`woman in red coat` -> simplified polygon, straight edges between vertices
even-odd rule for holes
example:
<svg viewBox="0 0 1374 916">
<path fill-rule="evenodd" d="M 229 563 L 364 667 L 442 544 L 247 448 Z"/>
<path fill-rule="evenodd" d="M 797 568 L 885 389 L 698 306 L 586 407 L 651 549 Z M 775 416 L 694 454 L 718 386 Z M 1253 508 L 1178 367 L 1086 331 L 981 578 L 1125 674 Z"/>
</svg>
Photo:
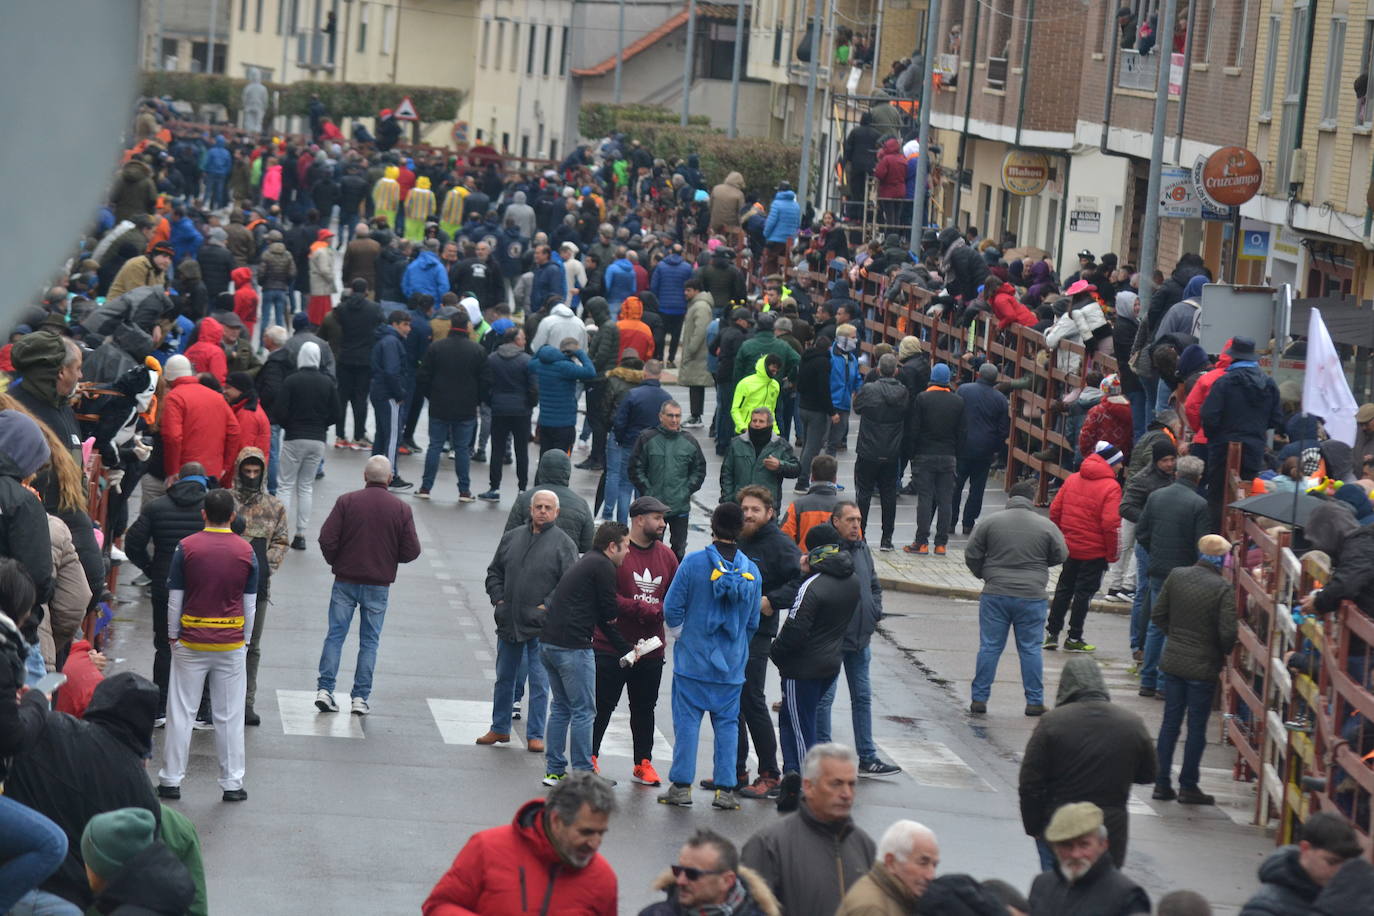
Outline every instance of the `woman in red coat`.
<svg viewBox="0 0 1374 916">
<path fill-rule="evenodd" d="M 206 317 L 200 322 L 195 343 L 186 350 L 185 354 L 195 372 L 209 372 L 221 385 L 226 381 L 227 371 L 227 358 L 222 344 L 223 336 L 223 325 L 214 318 Z"/>
<path fill-rule="evenodd" d="M 873 174 L 877 182 L 877 195 L 881 203 L 883 214 L 883 223 L 887 226 L 899 226 L 902 222 L 901 216 L 904 201 L 908 199 L 906 191 L 906 183 L 907 165 L 905 156 L 901 152 L 900 143 L 896 138 L 890 137 L 883 144 L 876 167 Z"/>
<path fill-rule="evenodd" d="M 1104 378 L 1100 386 L 1104 396 L 1100 402 L 1089 410 L 1080 431 L 1078 443 L 1079 455 L 1086 456 L 1091 455 L 1098 443 L 1104 441 L 1113 445 L 1125 456 L 1125 460 L 1129 462 L 1133 439 L 1133 419 L 1129 400 L 1122 395 L 1120 380 L 1118 374 L 1110 374 Z"/>
<path fill-rule="evenodd" d="M 998 321 L 998 330 L 1002 331 L 1013 325 L 1018 324 L 1032 328 L 1038 320 L 1034 313 L 1016 298 L 1016 289 L 1010 282 L 1006 268 L 999 266 L 989 267 L 989 274 L 997 279 L 989 283 L 989 292 L 987 298 Z M 994 284 L 1000 280 L 1000 287 Z"/>
<path fill-rule="evenodd" d="M 607 785 L 591 772 L 573 771 L 556 784 L 546 800 L 535 799 L 522 805 L 511 824 L 474 833 L 421 907 L 423 916 L 467 916 L 471 914 L 545 913 L 549 916 L 617 916 L 618 890 L 616 875 L 598 851 L 615 801 Z"/>
<path fill-rule="evenodd" d="M 1121 491 L 1115 469 L 1123 463 L 1123 455 L 1115 446 L 1104 442 L 1101 449 L 1089 453 L 1075 473 L 1064 482 L 1050 507 L 1050 519 L 1062 531 L 1070 556 L 1062 566 L 1047 618 L 1045 649 L 1057 649 L 1060 632 L 1068 615 L 1067 638 L 1063 648 L 1072 651 L 1092 651 L 1095 647 L 1083 640 L 1083 628 L 1093 595 L 1097 592 L 1108 566 L 1118 559 Z"/>
<path fill-rule="evenodd" d="M 224 397 L 233 410 L 239 425 L 239 433 L 233 451 L 236 456 L 247 446 L 260 450 L 263 456 L 270 456 L 271 438 L 270 420 L 260 405 L 252 376 L 245 372 L 234 372 L 229 375 L 224 388 Z M 234 469 L 232 465 L 224 474 L 222 486 L 230 489 L 233 485 Z"/>
</svg>

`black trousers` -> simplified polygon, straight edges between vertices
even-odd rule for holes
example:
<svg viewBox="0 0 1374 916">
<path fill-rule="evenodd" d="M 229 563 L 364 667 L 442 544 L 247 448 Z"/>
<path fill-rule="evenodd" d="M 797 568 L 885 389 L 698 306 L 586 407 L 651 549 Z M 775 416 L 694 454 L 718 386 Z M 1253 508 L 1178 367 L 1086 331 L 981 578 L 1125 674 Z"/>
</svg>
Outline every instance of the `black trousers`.
<svg viewBox="0 0 1374 916">
<path fill-rule="evenodd" d="M 684 318 L 684 314 L 662 314 L 665 331 L 665 342 L 668 334 L 672 334 L 672 339 L 668 347 L 666 358 L 671 361 L 675 360 L 680 341 L 681 331 Z"/>
<path fill-rule="evenodd" d="M 550 427 L 540 424 L 539 429 L 539 442 L 540 454 L 552 449 L 556 449 L 570 454 L 576 441 L 577 431 L 576 426 L 560 427 Z"/>
<path fill-rule="evenodd" d="M 336 436 L 343 438 L 346 434 L 346 421 L 348 409 L 351 405 L 353 415 L 354 442 L 366 436 L 366 429 L 371 372 L 370 366 L 348 366 L 340 364 L 336 368 L 340 405 L 340 413 L 336 427 Z"/>
<path fill-rule="evenodd" d="M 168 636 L 168 604 L 169 594 L 165 584 L 168 571 L 164 569 L 154 569 L 149 571 L 149 577 L 153 582 L 151 589 L 151 598 L 153 622 L 153 637 L 155 652 L 153 667 L 153 679 L 159 690 L 158 717 L 164 717 L 166 713 L 171 661 L 170 644 Z"/>
<path fill-rule="evenodd" d="M 513 438 L 514 462 L 519 490 L 526 490 L 529 480 L 529 462 L 530 414 L 500 415 L 493 414 L 491 418 L 491 450 L 489 466 L 490 489 L 499 490 L 508 438 Z"/>
<path fill-rule="evenodd" d="M 747 662 L 740 704 L 737 774 L 745 774 L 750 740 L 752 738 L 760 775 L 779 776 L 777 761 L 777 741 L 772 720 L 771 710 L 766 700 L 765 687 L 769 659 L 766 654 L 756 656 L 751 654 Z"/>
<path fill-rule="evenodd" d="M 600 406 L 604 390 L 604 384 L 593 384 L 586 387 L 586 414 L 592 433 L 592 444 L 590 454 L 590 459 L 604 466 L 606 458 L 606 441 L 608 429 L 603 419 L 603 413 Z"/>
<path fill-rule="evenodd" d="M 424 403 L 424 398 L 415 394 L 415 379 L 407 379 L 407 400 L 405 406 L 405 421 L 403 434 L 401 438 L 401 442 L 412 442 L 418 423 L 419 416 Z"/>
<path fill-rule="evenodd" d="M 684 558 L 688 534 L 688 514 L 666 518 L 669 530 L 671 548 L 680 561 Z"/>
<path fill-rule="evenodd" d="M 894 532 L 897 503 L 897 489 L 898 477 L 896 459 L 880 461 L 871 459 L 856 459 L 854 468 L 855 478 L 856 501 L 861 512 L 863 530 L 868 533 L 868 518 L 872 495 L 876 489 L 879 495 L 881 511 L 881 536 L 883 541 L 891 541 Z"/>
<path fill-rule="evenodd" d="M 595 652 L 596 685 L 596 711 L 593 730 L 593 756 L 600 756 L 602 740 L 612 715 L 616 709 L 623 691 L 627 691 L 629 707 L 634 760 L 636 764 L 644 760 L 651 760 L 655 725 L 655 711 L 664 663 L 664 659 L 642 659 L 632 666 L 621 668 L 617 657 L 601 652 Z"/>
<path fill-rule="evenodd" d="M 689 386 L 689 399 L 690 417 L 694 419 L 701 419 L 704 411 L 704 404 L 705 386 Z"/>
<path fill-rule="evenodd" d="M 1063 564 L 1049 611 L 1047 623 L 1047 633 L 1057 638 L 1063 626 L 1065 614 L 1069 614 L 1067 639 L 1073 641 L 1082 641 L 1084 623 L 1093 596 L 1097 591 L 1109 564 L 1105 558 L 1081 560 L 1070 558 Z"/>
</svg>

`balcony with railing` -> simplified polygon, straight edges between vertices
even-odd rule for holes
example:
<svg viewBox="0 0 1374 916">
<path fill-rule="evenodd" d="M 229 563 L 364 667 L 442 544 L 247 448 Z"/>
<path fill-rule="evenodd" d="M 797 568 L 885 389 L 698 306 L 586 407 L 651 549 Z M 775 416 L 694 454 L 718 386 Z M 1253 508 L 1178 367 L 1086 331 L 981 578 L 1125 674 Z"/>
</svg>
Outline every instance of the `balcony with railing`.
<svg viewBox="0 0 1374 916">
<path fill-rule="evenodd" d="M 1118 53 L 1118 67 L 1116 84 L 1118 88 L 1152 92 L 1156 90 L 1160 58 L 1158 54 L 1140 55 L 1137 51 L 1130 49 L 1121 49 Z"/>
<path fill-rule="evenodd" d="M 335 68 L 335 34 L 322 30 L 307 30 L 296 33 L 297 65 L 300 69 L 331 71 Z"/>
</svg>

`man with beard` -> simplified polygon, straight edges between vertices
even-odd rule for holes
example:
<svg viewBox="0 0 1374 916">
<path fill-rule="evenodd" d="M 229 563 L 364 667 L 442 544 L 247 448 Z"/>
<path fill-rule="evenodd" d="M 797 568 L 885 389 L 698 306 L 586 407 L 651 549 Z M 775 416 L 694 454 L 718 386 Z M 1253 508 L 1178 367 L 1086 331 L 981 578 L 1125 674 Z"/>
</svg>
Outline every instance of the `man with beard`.
<svg viewBox="0 0 1374 916">
<path fill-rule="evenodd" d="M 676 555 L 661 541 L 666 528 L 664 516 L 668 506 L 650 495 L 636 499 L 629 508 L 630 527 L 627 554 L 617 570 L 618 617 L 616 626 L 627 641 L 633 643 L 653 637 L 666 641 L 662 603 L 679 565 Z M 662 647 L 644 655 L 631 666 L 621 667 L 619 654 L 599 628 L 593 634 L 596 671 L 596 712 L 593 729 L 593 760 L 595 765 L 601 753 L 602 740 L 623 690 L 628 691 L 634 765 L 631 779 L 641 785 L 658 786 L 662 782 L 651 762 L 656 707 L 665 655 Z"/>
<path fill-rule="evenodd" d="M 247 682 L 244 720 L 246 725 L 257 726 L 261 720 L 254 708 L 257 674 L 261 653 L 261 640 L 270 594 L 270 576 L 279 569 L 289 545 L 286 511 L 281 501 L 266 491 L 264 484 L 266 465 L 262 452 L 258 448 L 244 447 L 238 455 L 233 483 L 237 518 L 243 522 L 243 530 L 239 533 L 253 547 L 259 570 L 256 608 L 246 659 Z"/>
<path fill-rule="evenodd" d="M 1075 802 L 1058 808 L 1045 831 L 1045 838 L 1053 850 L 1055 865 L 1035 879 L 1030 894 L 1031 916 L 1059 916 L 1066 913 L 1091 913 L 1103 916 L 1123 916 L 1152 912 L 1148 896 L 1140 886 L 1119 871 L 1108 852 L 1108 838 L 1102 809 L 1090 802 Z"/>
<path fill-rule="evenodd" d="M 795 598 L 799 577 L 801 555 L 796 543 L 781 530 L 776 521 L 776 508 L 771 490 L 757 484 L 740 489 L 736 497 L 744 515 L 744 526 L 738 543 L 741 549 L 758 566 L 762 580 L 759 628 L 751 639 L 740 703 L 737 767 L 741 797 L 756 799 L 774 798 L 781 779 L 777 758 L 777 741 L 765 692 L 769 650 L 778 628 L 778 610 L 789 608 Z M 758 762 L 758 774 L 753 783 L 748 784 L 746 764 L 751 736 Z"/>
</svg>

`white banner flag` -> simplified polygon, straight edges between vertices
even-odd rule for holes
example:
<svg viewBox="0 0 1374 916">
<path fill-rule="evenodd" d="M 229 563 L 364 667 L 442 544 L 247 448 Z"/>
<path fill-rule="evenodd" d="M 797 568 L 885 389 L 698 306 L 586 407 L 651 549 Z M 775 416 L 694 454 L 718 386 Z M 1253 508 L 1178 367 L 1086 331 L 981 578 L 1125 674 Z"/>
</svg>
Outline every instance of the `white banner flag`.
<svg viewBox="0 0 1374 916">
<path fill-rule="evenodd" d="M 1322 417 L 1327 435 L 1354 447 L 1357 427 L 1355 417 L 1358 407 L 1347 380 L 1338 354 L 1318 309 L 1313 308 L 1310 313 L 1302 403 L 1303 412 Z"/>
</svg>

